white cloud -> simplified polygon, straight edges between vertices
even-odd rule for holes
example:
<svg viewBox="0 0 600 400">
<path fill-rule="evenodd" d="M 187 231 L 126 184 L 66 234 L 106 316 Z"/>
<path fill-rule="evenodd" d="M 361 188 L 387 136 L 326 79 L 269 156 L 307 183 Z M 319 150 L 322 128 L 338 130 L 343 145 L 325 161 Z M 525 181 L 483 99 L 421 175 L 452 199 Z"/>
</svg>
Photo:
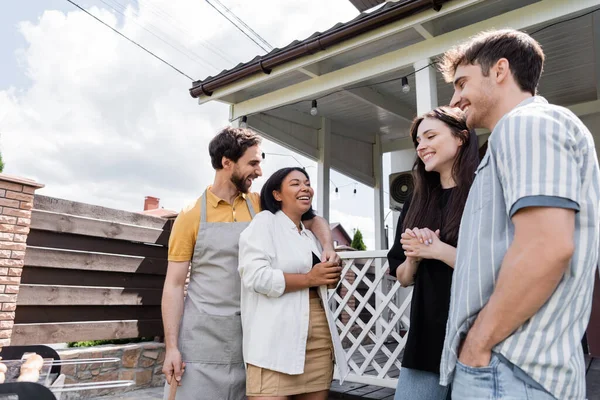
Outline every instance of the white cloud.
<svg viewBox="0 0 600 400">
<path fill-rule="evenodd" d="M 140 210 L 145 195 L 158 196 L 165 208 L 178 209 L 198 196 L 213 177 L 207 149 L 208 141 L 219 129 L 227 124 L 228 106 L 215 102 L 199 106 L 189 95 L 190 81 L 79 10 L 66 13 L 47 9 L 37 21 L 26 21 L 17 25 L 28 46 L 18 51 L 20 62 L 32 83 L 26 88 L 13 87 L 0 91 L 0 143 L 7 173 L 33 178 L 46 185 L 41 194 L 129 210 Z M 139 8 L 129 6 L 122 17 L 105 8 L 93 7 L 90 12 L 153 51 L 196 79 L 201 79 L 254 57 L 261 51 L 204 2 L 185 0 L 138 0 Z M 325 30 L 338 22 L 350 19 L 357 14 L 348 0 L 290 2 L 277 0 L 246 1 L 226 2 L 232 10 L 275 46 L 283 46 L 296 39 L 303 39 L 318 30 Z M 331 222 L 341 222 L 351 235 L 353 228 L 360 228 L 370 249 L 374 249 L 373 190 L 359 184 L 357 196 L 353 195 L 354 184 L 340 189 L 340 199 L 332 198 Z M 268 156 L 263 168 L 267 176 L 279 168 L 297 164 L 291 157 Z M 295 154 L 316 181 L 316 162 Z M 265 142 L 264 152 L 292 154 L 273 143 Z M 353 181 L 333 172 L 332 181 L 341 186 Z M 256 181 L 254 190 L 260 189 L 265 178 Z M 146 29 L 161 37 L 152 36 Z"/>
</svg>

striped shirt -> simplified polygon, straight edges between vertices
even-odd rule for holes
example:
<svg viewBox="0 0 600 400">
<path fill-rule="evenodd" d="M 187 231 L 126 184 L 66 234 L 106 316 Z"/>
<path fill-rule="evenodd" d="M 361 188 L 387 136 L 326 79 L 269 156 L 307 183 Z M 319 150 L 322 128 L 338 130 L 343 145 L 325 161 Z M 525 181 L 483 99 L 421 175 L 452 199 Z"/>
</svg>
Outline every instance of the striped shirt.
<svg viewBox="0 0 600 400">
<path fill-rule="evenodd" d="M 549 104 L 543 97 L 533 97 L 524 101 L 504 116 L 495 127 L 489 139 L 487 152 L 477 169 L 476 176 L 468 197 L 461 223 L 452 288 L 450 310 L 440 369 L 441 375 L 440 383 L 446 385 L 452 381 L 457 359 L 458 346 L 493 293 L 503 259 L 514 238 L 514 226 L 510 218 L 520 209 L 534 205 L 575 209 L 575 250 L 567 271 L 549 300 L 525 323 L 506 339 L 494 347 L 493 351 L 500 354 L 558 399 L 585 399 L 585 372 L 581 341 L 590 317 L 594 277 L 598 257 L 600 190 L 600 173 L 593 138 L 589 131 L 579 119 L 567 109 Z"/>
</svg>

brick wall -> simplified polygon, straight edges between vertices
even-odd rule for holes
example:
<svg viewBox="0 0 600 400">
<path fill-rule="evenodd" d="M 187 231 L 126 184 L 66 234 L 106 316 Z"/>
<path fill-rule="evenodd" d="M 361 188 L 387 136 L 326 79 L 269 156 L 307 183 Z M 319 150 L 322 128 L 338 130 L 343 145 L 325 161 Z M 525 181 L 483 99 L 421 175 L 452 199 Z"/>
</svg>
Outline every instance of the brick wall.
<svg viewBox="0 0 600 400">
<path fill-rule="evenodd" d="M 33 206 L 34 191 L 44 186 L 31 180 L 4 174 L 0 174 L 0 347 L 9 345 L 13 327 L 22 270 L 24 263 L 26 244 L 31 222 L 31 210 Z"/>
</svg>

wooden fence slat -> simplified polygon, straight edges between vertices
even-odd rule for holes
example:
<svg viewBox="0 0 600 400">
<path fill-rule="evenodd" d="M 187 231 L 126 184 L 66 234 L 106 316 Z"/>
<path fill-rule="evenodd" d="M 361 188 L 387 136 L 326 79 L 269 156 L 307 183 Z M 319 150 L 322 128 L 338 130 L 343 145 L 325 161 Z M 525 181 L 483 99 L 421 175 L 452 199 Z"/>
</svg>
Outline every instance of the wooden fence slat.
<svg viewBox="0 0 600 400">
<path fill-rule="evenodd" d="M 42 230 L 105 238 L 166 245 L 168 244 L 168 233 L 161 228 L 151 228 L 90 218 L 33 209 L 31 219 L 31 229 Z"/>
<path fill-rule="evenodd" d="M 47 211 L 97 219 L 114 222 L 118 222 L 147 227 L 161 229 L 165 226 L 166 220 L 158 217 L 99 206 L 40 195 L 36 195 L 34 199 L 34 209 L 38 210 Z"/>
<path fill-rule="evenodd" d="M 31 246 L 55 248 L 71 250 L 139 256 L 143 256 L 155 258 L 167 258 L 168 249 L 163 246 L 123 241 L 94 237 L 63 233 L 58 233 L 49 231 L 31 230 L 27 239 L 27 245 Z"/>
<path fill-rule="evenodd" d="M 11 340 L 11 345 L 21 345 L 47 343 L 57 343 L 86 340 L 121 339 L 143 337 L 162 336 L 163 332 L 161 320 L 123 320 L 119 321 L 86 322 L 31 324 L 15 324 L 13 330 L 13 336 Z"/>
<path fill-rule="evenodd" d="M 50 285 L 81 286 L 108 287 L 139 288 L 158 289 L 162 289 L 164 285 L 165 275 L 136 274 L 85 270 L 69 269 L 45 268 L 28 266 L 22 270 L 21 284 Z"/>
<path fill-rule="evenodd" d="M 25 265 L 35 267 L 73 269 L 87 271 L 102 271 L 164 275 L 166 274 L 167 260 L 158 258 L 89 252 L 59 249 L 46 248 L 42 248 L 35 246 L 28 246 L 25 256 Z"/>
<path fill-rule="evenodd" d="M 160 305 L 162 294 L 162 290 L 158 289 L 136 289 L 114 288 L 106 288 L 79 286 L 63 286 L 29 285 L 25 284 L 20 287 L 17 304 L 17 308 L 22 305 L 36 305 L 40 306 L 49 305 L 70 305 L 74 306 L 83 305 Z"/>
<path fill-rule="evenodd" d="M 103 321 L 112 320 L 126 320 L 134 317 L 141 320 L 162 319 L 160 305 L 152 306 L 47 306 L 27 306 L 19 305 L 14 324 L 41 323 L 68 322 Z"/>
</svg>

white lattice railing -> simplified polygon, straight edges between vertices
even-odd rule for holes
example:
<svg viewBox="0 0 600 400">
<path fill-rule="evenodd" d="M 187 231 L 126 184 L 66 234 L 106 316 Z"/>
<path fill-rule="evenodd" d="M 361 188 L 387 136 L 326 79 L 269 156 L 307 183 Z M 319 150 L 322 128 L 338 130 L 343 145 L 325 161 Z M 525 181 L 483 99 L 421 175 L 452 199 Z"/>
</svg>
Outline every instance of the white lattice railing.
<svg viewBox="0 0 600 400">
<path fill-rule="evenodd" d="M 409 325 L 408 315 L 412 292 L 412 288 L 403 288 L 396 279 L 388 275 L 387 250 L 381 251 L 355 251 L 339 253 L 344 263 L 341 281 L 336 291 L 330 291 L 329 305 L 334 314 L 342 342 L 346 352 L 350 373 L 346 379 L 347 381 L 393 388 L 396 387 L 398 372 L 401 367 L 400 358 L 406 342 Z"/>
</svg>

